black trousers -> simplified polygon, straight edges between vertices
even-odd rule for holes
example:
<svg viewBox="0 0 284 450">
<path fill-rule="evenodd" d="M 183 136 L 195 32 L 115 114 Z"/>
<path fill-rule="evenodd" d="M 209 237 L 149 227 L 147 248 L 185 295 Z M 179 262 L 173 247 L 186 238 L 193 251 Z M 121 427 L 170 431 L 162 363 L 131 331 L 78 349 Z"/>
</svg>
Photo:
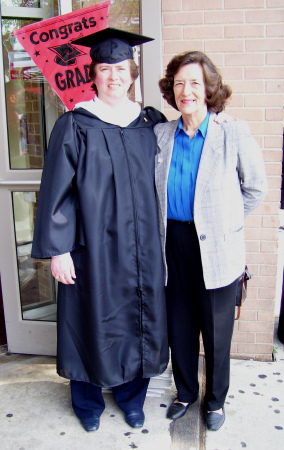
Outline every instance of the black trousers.
<svg viewBox="0 0 284 450">
<path fill-rule="evenodd" d="M 105 408 L 105 403 L 102 394 L 102 389 L 99 387 L 89 383 L 71 380 L 70 384 L 71 390 L 72 405 L 75 413 L 79 419 L 92 417 L 93 415 L 100 416 Z M 142 411 L 150 378 L 143 378 L 139 375 L 133 380 L 124 384 L 112 388 L 114 398 L 118 406 L 125 412 L 127 412 L 131 410 Z"/>
<path fill-rule="evenodd" d="M 166 249 L 169 274 L 168 285 L 166 289 L 169 341 L 172 359 L 173 373 L 178 395 L 178 400 L 185 403 L 193 401 L 197 398 L 199 390 L 198 379 L 198 363 L 200 347 L 200 331 L 202 335 L 205 353 L 206 369 L 206 384 L 205 405 L 208 410 L 213 411 L 223 407 L 229 386 L 230 364 L 230 348 L 234 324 L 235 304 L 237 280 L 227 286 L 217 289 L 207 290 L 204 283 L 198 236 L 194 224 L 169 220 L 168 224 Z"/>
</svg>

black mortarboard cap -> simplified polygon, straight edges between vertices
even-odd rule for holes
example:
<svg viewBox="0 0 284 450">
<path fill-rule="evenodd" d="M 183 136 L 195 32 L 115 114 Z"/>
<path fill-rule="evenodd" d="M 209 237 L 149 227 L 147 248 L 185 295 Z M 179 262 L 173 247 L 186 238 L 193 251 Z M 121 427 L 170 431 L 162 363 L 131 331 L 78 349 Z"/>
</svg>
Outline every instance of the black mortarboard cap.
<svg viewBox="0 0 284 450">
<path fill-rule="evenodd" d="M 102 63 L 113 64 L 129 59 L 133 59 L 133 51 L 132 47 L 154 40 L 153 38 L 148 37 L 133 33 L 132 33 L 117 29 L 108 27 L 100 31 L 76 40 L 72 41 L 72 44 L 81 45 L 91 48 L 90 53 L 91 59 Z"/>
</svg>

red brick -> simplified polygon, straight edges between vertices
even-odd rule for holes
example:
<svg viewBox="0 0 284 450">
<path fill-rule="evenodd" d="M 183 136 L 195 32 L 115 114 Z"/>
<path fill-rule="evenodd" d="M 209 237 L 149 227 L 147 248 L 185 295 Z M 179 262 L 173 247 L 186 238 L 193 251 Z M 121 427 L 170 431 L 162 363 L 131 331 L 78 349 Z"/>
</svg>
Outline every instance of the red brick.
<svg viewBox="0 0 284 450">
<path fill-rule="evenodd" d="M 263 66 L 265 62 L 265 56 L 264 54 L 254 53 L 249 53 L 245 52 L 247 53 L 234 54 L 230 55 L 231 54 L 225 55 L 225 61 L 227 66 L 230 66 L 239 65 L 243 67 L 248 66 Z"/>
<path fill-rule="evenodd" d="M 263 136 L 254 136 L 254 138 L 260 147 L 261 148 L 263 148 L 264 147 L 263 142 Z"/>
<path fill-rule="evenodd" d="M 281 136 L 266 136 L 264 139 L 264 144 L 265 148 L 277 148 L 282 149 L 283 141 L 283 137 Z"/>
<path fill-rule="evenodd" d="M 251 305 L 251 301 L 257 299 L 258 297 L 258 289 L 257 289 L 253 287 L 248 286 L 247 297 L 249 300 L 250 298 L 250 306 Z M 254 309 L 251 306 L 248 309 Z M 249 269 L 251 266 L 251 264 L 249 264 Z M 248 263 L 248 258 L 247 261 Z"/>
<path fill-rule="evenodd" d="M 208 54 L 208 55 L 212 61 L 216 66 L 216 67 L 221 68 L 224 66 L 224 54 L 222 53 L 216 53 L 212 54 Z"/>
<path fill-rule="evenodd" d="M 167 55 L 163 54 L 163 71 L 161 75 L 162 78 L 165 74 L 165 71 L 168 64 L 172 58 L 172 55 L 168 54 Z"/>
<path fill-rule="evenodd" d="M 199 24 L 203 24 L 203 13 L 201 12 L 188 13 L 184 12 L 178 13 L 172 12 L 170 13 L 164 13 L 163 15 L 163 19 L 164 25 L 182 25 Z"/>
<path fill-rule="evenodd" d="M 168 41 L 164 42 L 164 51 L 166 54 L 170 54 L 174 55 L 176 54 L 194 50 L 201 49 L 199 48 L 204 46 L 203 45 L 201 41 L 186 41 L 182 40 L 178 41 L 179 40 L 175 41 Z"/>
<path fill-rule="evenodd" d="M 267 8 L 272 8 L 283 7 L 283 0 L 267 0 L 266 3 Z"/>
<path fill-rule="evenodd" d="M 231 107 L 243 107 L 244 105 L 244 96 L 242 95 L 235 94 L 233 90 L 233 92 L 232 97 L 231 97 L 227 106 L 226 109 L 227 113 L 229 111 Z M 230 83 L 230 87 L 232 85 L 231 81 Z"/>
<path fill-rule="evenodd" d="M 273 109 L 266 109 L 265 116 L 266 120 L 271 121 L 282 121 L 283 119 L 283 109 L 279 108 L 275 108 Z"/>
<path fill-rule="evenodd" d="M 244 321 L 239 323 L 239 330 L 243 332 L 249 331 L 254 332 L 252 331 L 259 332 L 270 332 L 274 330 L 274 321 L 273 323 L 267 322 L 247 321 Z"/>
<path fill-rule="evenodd" d="M 251 228 L 257 228 L 261 227 L 261 216 L 256 216 L 252 214 L 250 214 L 245 220 L 245 225 L 246 229 Z"/>
<path fill-rule="evenodd" d="M 272 265 L 277 264 L 277 255 L 275 254 L 270 254 L 270 255 L 266 253 L 265 254 L 259 253 L 248 253 L 246 256 L 246 262 L 248 265 L 253 264 L 268 264 Z M 266 298 L 264 297 L 263 297 L 261 298 Z M 272 298 L 270 297 L 269 297 L 267 298 Z"/>
<path fill-rule="evenodd" d="M 245 19 L 247 23 L 262 23 L 266 24 L 271 23 L 283 23 L 284 21 L 284 10 L 264 10 L 266 9 L 260 10 L 250 11 L 249 10 L 245 11 Z"/>
<path fill-rule="evenodd" d="M 270 190 L 266 195 L 266 201 L 269 202 L 277 202 L 279 206 L 279 204 L 281 194 L 280 190 Z"/>
<path fill-rule="evenodd" d="M 264 240 L 273 241 L 277 239 L 278 234 L 278 230 L 274 228 L 257 228 L 253 229 L 249 228 L 250 229 L 246 228 L 245 231 L 245 239 L 252 240 Z"/>
<path fill-rule="evenodd" d="M 279 217 L 278 215 L 276 216 L 264 216 L 262 219 L 262 226 L 265 227 L 278 227 L 279 225 Z M 280 196 L 280 192 L 278 195 Z"/>
<path fill-rule="evenodd" d="M 263 121 L 264 119 L 264 112 L 262 109 L 258 108 L 231 108 L 230 111 L 230 115 L 231 115 L 235 118 L 236 118 L 248 121 Z"/>
<path fill-rule="evenodd" d="M 247 253 L 256 253 L 260 251 L 260 242 L 258 241 L 246 241 L 246 249 Z"/>
<path fill-rule="evenodd" d="M 225 8 L 228 9 L 243 9 L 262 8 L 266 5 L 265 4 L 264 0 L 238 0 L 237 2 L 234 0 L 225 0 L 224 5 Z"/>
<path fill-rule="evenodd" d="M 258 95 L 249 94 L 245 96 L 245 106 L 251 107 L 249 106 L 255 107 L 259 106 L 260 107 L 267 107 L 272 106 L 274 107 L 283 106 L 284 103 L 282 95 L 272 95 L 274 94 Z"/>
<path fill-rule="evenodd" d="M 264 93 L 264 89 L 265 85 L 263 81 L 247 81 L 249 80 L 244 81 L 240 80 L 242 81 L 230 81 L 230 86 L 231 86 L 234 93 Z M 261 96 L 257 96 L 258 99 Z M 247 97 L 248 96 L 244 97 L 247 98 Z"/>
<path fill-rule="evenodd" d="M 284 53 L 280 53 L 268 53 L 266 56 L 266 65 L 281 66 L 284 64 Z M 273 78 L 275 78 L 274 76 Z M 280 79 L 279 81 L 281 81 Z"/>
<path fill-rule="evenodd" d="M 240 343 L 242 344 L 238 344 L 238 353 L 249 354 L 251 355 L 256 354 L 260 355 L 261 354 L 267 354 L 272 353 L 273 347 L 271 343 L 271 345 L 267 344 L 246 344 Z"/>
<path fill-rule="evenodd" d="M 277 290 L 273 289 L 272 289 L 263 288 L 259 289 L 259 298 L 262 299 L 275 299 L 276 291 Z M 273 310 L 274 308 L 274 302 L 273 304 Z"/>
<path fill-rule="evenodd" d="M 223 11 L 215 11 L 205 12 L 204 15 L 205 18 L 204 23 L 219 24 L 241 23 L 244 23 L 245 19 L 245 12 L 243 11 L 234 11 L 236 12 L 221 10 Z"/>
<path fill-rule="evenodd" d="M 247 333 L 235 332 L 233 335 L 232 342 L 236 342 L 255 343 L 256 341 L 256 333 Z M 243 310 L 241 313 L 241 317 L 242 317 L 243 313 Z M 243 319 L 239 319 L 241 320 Z"/>
<path fill-rule="evenodd" d="M 262 152 L 265 161 L 274 162 L 282 162 L 283 154 L 283 153 L 280 149 L 278 150 L 265 150 Z"/>
<path fill-rule="evenodd" d="M 164 27 L 163 30 L 163 39 L 166 40 L 174 39 L 175 40 L 181 40 L 183 37 L 183 31 L 182 27 Z"/>
<path fill-rule="evenodd" d="M 265 91 L 268 93 L 280 93 L 282 94 L 284 90 L 284 81 L 280 80 L 267 80 L 265 84 Z"/>
<path fill-rule="evenodd" d="M 225 83 L 230 85 L 231 80 L 239 80 L 244 78 L 243 69 L 244 68 L 238 67 L 221 67 L 223 68 L 219 68 L 223 79 L 225 82 Z M 230 82 L 228 81 L 229 79 L 230 81 Z"/>
<path fill-rule="evenodd" d="M 271 361 L 271 349 L 273 333 L 274 307 L 276 291 L 277 261 L 278 257 L 276 248 L 278 235 L 280 189 L 281 185 L 283 129 L 282 124 L 282 110 L 284 103 L 284 73 L 283 11 L 283 0 L 248 0 L 214 0 L 208 3 L 203 0 L 179 0 L 176 7 L 174 2 L 163 0 L 163 10 L 169 10 L 163 13 L 164 31 L 164 40 L 172 40 L 172 42 L 164 42 L 164 67 L 175 53 L 192 49 L 205 51 L 219 68 L 226 83 L 231 85 L 234 93 L 226 110 L 231 115 L 248 121 L 252 133 L 262 148 L 267 170 L 269 190 L 264 202 L 246 221 L 246 235 L 252 239 L 246 239 L 247 256 L 246 261 L 255 276 L 248 286 L 248 298 L 242 310 L 241 320 L 236 323 L 233 339 L 232 354 L 237 356 Z M 180 114 L 169 107 L 165 107 L 168 118 L 175 118 Z M 254 324 L 260 330 L 252 331 Z M 244 324 L 248 324 L 247 330 L 243 331 Z M 183 42 L 188 41 L 181 45 L 179 41 Z"/>
<path fill-rule="evenodd" d="M 277 243 L 276 241 L 272 242 L 264 241 L 262 242 L 261 243 L 261 251 L 262 253 L 266 253 L 277 252 Z M 278 229 L 276 229 L 277 231 L 277 236 L 278 234 Z"/>
<path fill-rule="evenodd" d="M 267 178 L 268 184 L 268 188 L 270 189 L 274 189 L 281 188 L 281 178 L 279 177 L 269 177 Z"/>
<path fill-rule="evenodd" d="M 267 176 L 272 175 L 277 175 L 281 176 L 282 172 L 282 164 L 278 163 L 267 163 L 265 167 L 266 167 L 266 172 Z"/>
<path fill-rule="evenodd" d="M 273 344 L 273 334 L 271 333 L 256 333 L 256 342 L 259 343 L 264 343 Z"/>
<path fill-rule="evenodd" d="M 245 68 L 245 78 L 248 79 L 283 79 L 284 77 L 284 68 L 282 67 L 274 67 L 273 69 L 270 67 L 247 67 L 249 68 Z"/>
<path fill-rule="evenodd" d="M 262 299 L 263 298 L 249 300 L 251 301 L 249 303 L 251 309 L 260 310 L 267 310 L 274 311 L 275 302 L 274 301 L 274 297 L 271 299 L 266 299 L 268 298 Z M 245 308 L 246 303 L 245 301 L 243 308 L 244 306 Z"/>
<path fill-rule="evenodd" d="M 246 42 L 246 51 L 250 52 L 255 51 L 283 51 L 284 49 L 284 43 L 283 39 L 274 39 L 270 38 L 272 39 L 247 39 Z"/>
<path fill-rule="evenodd" d="M 245 321 L 256 321 L 257 319 L 257 311 L 250 310 L 246 310 L 243 305 L 241 308 L 241 313 L 240 320 Z M 248 298 L 244 303 L 249 302 Z"/>
<path fill-rule="evenodd" d="M 226 52 L 237 52 L 244 51 L 245 41 L 240 39 L 236 40 L 233 39 L 229 40 L 230 39 L 224 40 L 225 39 L 220 40 L 216 39 L 216 40 L 212 39 L 204 42 L 205 50 L 206 53 L 211 52 L 221 52 L 219 51 Z"/>
<path fill-rule="evenodd" d="M 264 25 L 234 25 L 230 26 L 225 26 L 224 31 L 224 37 L 227 38 L 238 38 L 242 37 L 244 38 L 253 37 L 257 37 L 264 38 L 265 36 L 265 29 Z"/>
<path fill-rule="evenodd" d="M 212 10 L 218 10 L 222 9 L 223 5 L 223 4 L 222 0 L 212 0 L 209 2 L 206 0 L 183 0 L 182 6 L 185 11 L 189 10 L 194 11 L 198 10 L 196 11 L 203 10 L 201 11 Z"/>
<path fill-rule="evenodd" d="M 174 2 L 171 0 L 162 0 L 162 11 L 175 11 L 182 10 L 182 0 L 175 0 Z"/>
<path fill-rule="evenodd" d="M 259 268 L 262 266 L 250 264 L 248 268 L 249 272 L 250 272 L 254 275 L 252 276 L 258 276 L 259 272 Z M 248 285 L 249 288 L 253 286 Z M 251 294 L 251 291 L 249 291 L 249 294 Z M 250 295 L 247 296 L 250 297 Z"/>
<path fill-rule="evenodd" d="M 198 36 L 198 39 L 209 39 L 214 37 L 214 39 L 223 38 L 223 27 L 221 26 L 213 26 L 206 25 L 202 26 L 193 26 L 185 27 L 183 28 L 184 38 L 187 39 L 196 39 Z"/>
<path fill-rule="evenodd" d="M 257 313 L 258 317 L 258 321 L 269 322 L 273 322 L 274 324 L 274 315 L 275 317 L 274 311 L 258 311 Z"/>
<path fill-rule="evenodd" d="M 259 213 L 265 215 L 275 215 L 279 213 L 279 205 L 272 203 L 273 204 L 269 203 L 263 202 L 258 208 Z M 275 178 L 279 179 L 281 177 L 275 177 Z M 267 168 L 267 165 L 266 166 Z"/>
<path fill-rule="evenodd" d="M 266 33 L 267 37 L 284 37 L 284 29 L 283 24 L 284 23 L 280 24 L 267 25 L 266 29 Z"/>
<path fill-rule="evenodd" d="M 275 286 L 276 282 L 275 277 L 268 277 L 260 276 L 262 277 L 253 276 L 253 278 L 249 281 L 250 285 L 258 288 L 275 288 Z"/>
<path fill-rule="evenodd" d="M 231 347 L 231 353 L 237 353 L 237 348 L 238 350 L 237 343 L 233 342 L 232 342 Z"/>
</svg>

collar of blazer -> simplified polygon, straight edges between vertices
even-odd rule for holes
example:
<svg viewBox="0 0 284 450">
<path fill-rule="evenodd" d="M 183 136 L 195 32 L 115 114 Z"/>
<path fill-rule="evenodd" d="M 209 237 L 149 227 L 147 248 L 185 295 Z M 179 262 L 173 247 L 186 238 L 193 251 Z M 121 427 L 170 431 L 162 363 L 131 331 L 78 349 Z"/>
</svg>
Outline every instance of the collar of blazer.
<svg viewBox="0 0 284 450">
<path fill-rule="evenodd" d="M 158 153 L 163 155 L 164 162 L 169 156 L 171 158 L 172 153 L 174 144 L 174 139 L 179 120 L 179 118 L 176 120 L 156 125 L 155 129 L 155 133 L 157 137 Z M 215 150 L 218 154 L 218 149 L 222 144 L 223 140 L 222 137 L 223 133 L 220 133 L 223 127 L 214 121 L 216 114 L 212 113 L 210 115 L 206 137 L 202 153 L 202 158 L 204 153 L 205 155 L 208 149 Z"/>
<path fill-rule="evenodd" d="M 171 156 L 173 148 L 174 142 L 175 133 L 178 125 L 179 119 L 176 120 L 156 125 L 154 129 L 157 137 L 158 154 L 161 153 L 166 156 L 167 155 Z"/>
<path fill-rule="evenodd" d="M 194 206 L 194 215 L 196 215 L 196 208 L 203 203 L 204 194 L 207 189 L 210 182 L 215 172 L 215 168 L 216 164 L 222 156 L 223 152 L 223 148 L 225 144 L 224 130 L 224 126 L 214 121 L 216 114 L 210 114 L 207 132 L 201 156 L 198 172 L 196 183 Z"/>
<path fill-rule="evenodd" d="M 202 197 L 214 172 L 214 168 L 216 163 L 221 156 L 224 143 L 224 127 L 214 121 L 216 114 L 210 114 L 208 127 L 200 162 L 196 184 L 195 201 L 201 201 L 202 204 Z M 174 143 L 174 139 L 179 120 L 179 119 L 173 121 L 156 125 L 155 132 L 157 139 L 158 150 L 157 155 L 156 173 L 157 185 L 166 186 Z"/>
</svg>

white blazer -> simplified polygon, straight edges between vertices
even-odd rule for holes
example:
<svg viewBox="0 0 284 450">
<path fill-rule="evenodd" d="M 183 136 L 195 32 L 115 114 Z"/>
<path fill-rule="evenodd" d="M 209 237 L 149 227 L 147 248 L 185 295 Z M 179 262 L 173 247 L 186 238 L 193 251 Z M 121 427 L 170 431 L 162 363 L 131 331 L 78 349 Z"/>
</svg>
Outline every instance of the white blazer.
<svg viewBox="0 0 284 450">
<path fill-rule="evenodd" d="M 262 202 L 267 190 L 267 183 L 264 164 L 260 148 L 250 133 L 248 125 L 242 121 L 232 121 L 228 123 L 217 124 L 214 120 L 216 114 L 210 114 L 209 122 L 197 176 L 194 203 L 194 220 L 199 240 L 205 285 L 207 289 L 213 289 L 229 285 L 244 271 L 245 263 L 244 218 Z M 160 231 L 165 267 L 166 269 L 165 248 L 167 221 L 167 183 L 178 119 L 167 123 L 157 124 L 154 130 L 157 137 L 158 151 L 156 157 L 155 175 L 160 223 Z"/>
</svg>

